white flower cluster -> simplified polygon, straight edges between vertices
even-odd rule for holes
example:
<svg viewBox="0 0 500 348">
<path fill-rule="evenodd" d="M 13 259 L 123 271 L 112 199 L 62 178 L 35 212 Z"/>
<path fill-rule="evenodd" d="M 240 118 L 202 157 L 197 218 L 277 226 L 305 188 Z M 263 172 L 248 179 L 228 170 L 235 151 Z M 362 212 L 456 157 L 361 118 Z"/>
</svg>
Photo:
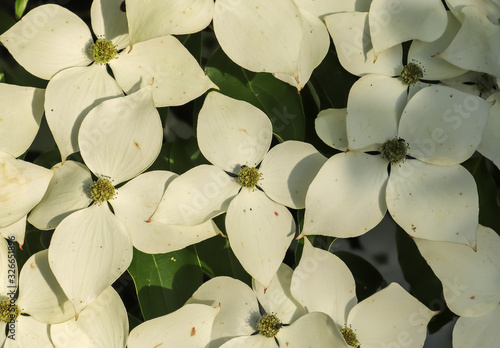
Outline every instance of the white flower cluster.
<svg viewBox="0 0 500 348">
<path fill-rule="evenodd" d="M 312 245 L 313 236 L 352 238 L 366 233 L 378 225 L 387 213 L 415 242 L 421 254 L 443 284 L 446 304 L 459 317 L 453 333 L 453 348 L 500 347 L 497 325 L 500 320 L 500 236 L 480 220 L 478 182 L 462 164 L 474 156 L 483 156 L 500 169 L 500 50 L 500 2 L 496 0 L 157 0 L 94 0 L 90 9 L 90 26 L 69 10 L 57 4 L 38 5 L 0 36 L 0 42 L 26 71 L 47 83 L 45 89 L 0 83 L 0 233 L 10 241 L 0 240 L 0 343 L 6 347 L 283 347 L 423 347 L 430 320 L 437 314 L 393 282 L 358 303 L 355 277 L 340 257 Z M 252 288 L 240 280 L 208 271 L 199 257 L 198 265 L 210 278 L 193 293 L 186 289 L 187 302 L 168 314 L 142 322 L 129 332 L 128 310 L 112 285 L 128 270 L 139 252 L 156 255 L 174 252 L 210 239 L 227 238 L 232 253 L 252 280 Z M 197 149 L 205 161 L 178 175 L 165 165 L 155 166 L 165 147 L 160 109 L 194 103 Z M 202 68 L 203 59 L 192 55 L 179 36 L 201 32 L 212 35 L 217 45 L 245 77 L 216 84 Z M 313 79 L 315 69 L 336 54 L 343 72 L 357 78 L 348 93 L 346 108 L 322 107 Z M 261 89 L 250 74 L 271 80 L 298 100 L 298 108 L 306 115 L 319 111 L 314 124 L 305 123 L 300 136 L 282 139 L 271 114 L 284 98 L 278 91 Z M 57 147 L 58 160 L 48 169 L 24 158 L 38 132 L 44 114 Z M 49 247 L 36 253 L 25 239 L 27 228 L 52 232 Z M 17 266 L 9 267 L 14 240 L 30 254 L 17 277 Z M 303 250 L 293 271 L 285 255 Z M 317 137 L 334 150 L 317 151 Z M 310 94 L 317 108 L 308 106 L 304 94 Z M 222 67 L 219 75 L 231 75 L 231 67 Z M 159 301 L 152 289 L 150 302 Z M 233 91 L 243 84 L 244 94 Z"/>
</svg>

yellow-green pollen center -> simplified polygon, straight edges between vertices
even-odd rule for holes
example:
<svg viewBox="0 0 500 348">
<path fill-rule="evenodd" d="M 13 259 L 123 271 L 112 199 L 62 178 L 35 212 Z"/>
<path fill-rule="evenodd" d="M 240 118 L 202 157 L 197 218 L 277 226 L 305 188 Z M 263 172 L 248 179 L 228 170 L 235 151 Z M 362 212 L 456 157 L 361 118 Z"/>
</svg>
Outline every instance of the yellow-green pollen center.
<svg viewBox="0 0 500 348">
<path fill-rule="evenodd" d="M 341 333 L 344 338 L 346 342 L 349 346 L 358 347 L 360 347 L 359 342 L 357 339 L 355 332 L 350 328 L 344 327 L 341 331 Z"/>
<path fill-rule="evenodd" d="M 90 190 L 90 194 L 92 199 L 97 202 L 100 203 L 107 201 L 113 197 L 115 193 L 115 189 L 110 180 L 104 178 L 100 178 L 92 184 Z"/>
<path fill-rule="evenodd" d="M 280 320 L 276 315 L 272 314 L 267 314 L 262 316 L 258 323 L 258 329 L 259 333 L 266 337 L 271 338 L 276 336 L 279 331 L 280 327 L 281 329 L 282 324 Z"/>
<path fill-rule="evenodd" d="M 409 148 L 408 144 L 402 139 L 397 137 L 388 141 L 381 146 L 381 153 L 382 157 L 386 159 L 393 164 L 397 164 L 405 160 Z"/>
<path fill-rule="evenodd" d="M 246 166 L 242 166 L 239 173 L 238 174 L 238 180 L 239 182 L 243 187 L 252 188 L 256 186 L 260 178 L 260 174 L 257 168 L 253 168 Z"/>
<path fill-rule="evenodd" d="M 92 57 L 94 61 L 101 64 L 105 64 L 114 58 L 117 54 L 116 49 L 112 42 L 104 39 L 97 39 L 95 43 L 92 46 L 90 50 Z"/>
<path fill-rule="evenodd" d="M 8 298 L 4 298 L 0 303 L 0 321 L 1 321 L 6 323 L 15 322 L 17 318 L 20 314 L 20 310 L 18 306 L 16 304 L 12 303 L 10 299 Z"/>
<path fill-rule="evenodd" d="M 423 76 L 423 72 L 422 70 L 417 64 L 413 63 L 410 63 L 404 67 L 401 73 L 401 78 L 404 82 L 410 86 L 412 86 L 418 82 Z"/>
</svg>

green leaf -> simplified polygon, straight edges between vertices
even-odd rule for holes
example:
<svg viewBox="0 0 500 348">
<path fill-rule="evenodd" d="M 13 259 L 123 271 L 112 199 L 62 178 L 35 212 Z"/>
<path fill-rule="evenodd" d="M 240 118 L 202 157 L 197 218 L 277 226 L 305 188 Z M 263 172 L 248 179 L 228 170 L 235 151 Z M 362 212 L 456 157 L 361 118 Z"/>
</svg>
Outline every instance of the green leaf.
<svg viewBox="0 0 500 348">
<path fill-rule="evenodd" d="M 20 19 L 24 13 L 28 0 L 16 0 L 15 5 L 15 11 L 16 19 Z"/>
<path fill-rule="evenodd" d="M 134 253 L 132 262 L 128 269 L 129 272 L 134 281 L 139 302 L 144 320 L 147 320 L 168 314 L 182 307 L 187 300 L 192 294 L 203 283 L 203 276 L 194 247 L 188 247 L 181 250 L 163 254 L 156 254 L 154 255 L 142 253 L 134 248 Z"/>
<path fill-rule="evenodd" d="M 216 85 L 220 88 L 220 92 L 230 97 L 240 100 L 244 100 L 257 107 L 267 114 L 273 125 L 273 132 L 283 140 L 298 140 L 303 141 L 305 136 L 305 117 L 301 99 L 297 89 L 277 79 L 272 75 L 268 73 L 255 73 L 246 70 L 237 65 L 228 58 L 220 48 L 212 56 L 208 61 L 205 70 L 207 74 Z"/>
<path fill-rule="evenodd" d="M 447 323 L 453 319 L 454 315 L 448 308 L 444 300 L 442 284 L 425 260 L 420 254 L 416 245 L 408 234 L 398 226 L 396 233 L 396 238 L 398 254 L 398 260 L 404 275 L 405 280 L 411 285 L 411 294 L 426 306 L 432 310 L 438 310 L 441 312 L 431 319 L 428 327 L 430 333 L 434 333 Z"/>
</svg>

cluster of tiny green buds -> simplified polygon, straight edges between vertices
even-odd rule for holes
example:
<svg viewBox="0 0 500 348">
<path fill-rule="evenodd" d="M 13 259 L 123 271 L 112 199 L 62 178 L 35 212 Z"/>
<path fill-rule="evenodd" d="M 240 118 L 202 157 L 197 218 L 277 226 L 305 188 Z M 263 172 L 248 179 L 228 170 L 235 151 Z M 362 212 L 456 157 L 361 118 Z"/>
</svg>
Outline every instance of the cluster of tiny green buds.
<svg viewBox="0 0 500 348">
<path fill-rule="evenodd" d="M 238 174 L 238 181 L 242 187 L 252 188 L 256 186 L 261 176 L 260 175 L 257 168 L 254 168 L 243 165 L 240 170 Z"/>
<path fill-rule="evenodd" d="M 404 67 L 401 73 L 401 78 L 407 85 L 412 86 L 416 84 L 423 76 L 423 72 L 421 68 L 416 64 L 414 63 L 410 63 L 405 66 Z"/>
<path fill-rule="evenodd" d="M 112 42 L 102 38 L 98 38 L 95 43 L 91 46 L 90 51 L 93 59 L 96 63 L 105 64 L 112 60 L 117 54 L 117 51 L 115 47 Z"/>
<path fill-rule="evenodd" d="M 115 193 L 115 189 L 111 181 L 107 178 L 100 178 L 96 181 L 94 181 L 90 188 L 90 193 L 91 197 L 95 202 L 100 203 L 107 201 L 114 197 Z"/>
<path fill-rule="evenodd" d="M 388 141 L 381 146 L 381 153 L 382 157 L 386 159 L 393 164 L 397 164 L 405 160 L 408 152 L 409 146 L 403 139 L 397 137 Z"/>
<path fill-rule="evenodd" d="M 279 318 L 274 314 L 264 314 L 260 319 L 257 326 L 259 333 L 266 337 L 271 338 L 276 336 L 282 326 L 282 324 Z"/>
<path fill-rule="evenodd" d="M 14 322 L 20 314 L 20 310 L 18 306 L 15 304 L 11 302 L 10 298 L 6 297 L 3 297 L 0 303 L 0 321 L 5 322 L 5 323 Z"/>
<path fill-rule="evenodd" d="M 360 346 L 359 342 L 355 333 L 353 329 L 346 326 L 342 330 L 341 328 L 341 333 L 344 339 L 349 346 L 355 347 L 359 348 Z"/>
</svg>

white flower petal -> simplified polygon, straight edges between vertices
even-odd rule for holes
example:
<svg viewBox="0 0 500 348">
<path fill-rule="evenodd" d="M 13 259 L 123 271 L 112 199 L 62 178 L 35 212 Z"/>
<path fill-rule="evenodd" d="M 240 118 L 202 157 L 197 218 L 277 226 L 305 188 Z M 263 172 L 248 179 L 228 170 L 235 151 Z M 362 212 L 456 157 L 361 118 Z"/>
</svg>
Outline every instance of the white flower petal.
<svg viewBox="0 0 500 348">
<path fill-rule="evenodd" d="M 71 154 L 79 150 L 78 141 L 78 134 L 81 123 L 89 111 L 104 100 L 123 95 L 122 91 L 113 78 L 107 73 L 105 65 L 94 64 L 88 67 L 77 67 L 66 69 L 53 77 L 48 83 L 45 102 L 46 118 L 60 152 L 63 161 Z"/>
<path fill-rule="evenodd" d="M 306 197 L 306 208 L 302 235 L 315 235 L 315 234 L 347 238 L 362 235 L 377 225 L 382 219 L 387 211 L 384 194 L 388 176 L 387 170 L 388 162 L 380 157 L 353 151 L 337 154 L 330 158 L 320 170 L 309 187 Z"/>
<path fill-rule="evenodd" d="M 90 207 L 74 213 L 63 220 L 55 230 L 49 249 L 49 260 L 51 269 L 68 297 L 73 304 L 77 315 L 94 300 L 126 270 L 132 259 L 132 245 L 128 232 L 121 222 L 112 214 L 106 204 L 98 205 L 94 204 Z"/>
<path fill-rule="evenodd" d="M 344 262 L 335 255 L 331 253 L 318 248 L 314 248 L 307 238 L 304 238 L 304 249 L 299 263 L 293 274 L 291 285 L 292 295 L 305 307 L 308 312 L 322 312 L 328 315 L 334 320 L 337 325 L 342 326 L 346 324 L 348 314 L 352 308 L 357 302 L 354 277 Z"/>
<path fill-rule="evenodd" d="M 93 201 L 89 194 L 89 189 L 92 184 L 92 180 L 90 172 L 85 165 L 78 162 L 71 161 L 67 161 L 63 163 L 56 164 L 52 169 L 53 175 L 46 192 L 39 204 L 32 210 L 28 218 L 29 222 L 38 229 L 45 230 L 55 229 L 60 222 L 67 216 L 76 211 L 86 207 Z"/>
<path fill-rule="evenodd" d="M 486 125 L 483 133 L 482 138 L 477 150 L 484 156 L 491 160 L 496 166 L 500 168 L 500 151 L 497 150 L 500 148 L 500 132 L 498 131 L 500 128 L 500 92 L 498 92 L 489 97 L 488 101 L 496 100 L 495 104 L 491 107 Z"/>
<path fill-rule="evenodd" d="M 392 283 L 385 288 L 359 303 L 353 308 L 349 314 L 347 325 L 352 327 L 362 347 L 389 347 L 395 344 L 399 345 L 402 333 L 406 342 L 412 342 L 412 347 L 422 347 L 426 338 L 427 330 L 427 325 L 432 317 L 437 313 L 430 310 L 415 298 L 409 294 L 397 283 Z"/>
<path fill-rule="evenodd" d="M 500 52 L 500 40 L 498 40 L 500 33 L 500 26 L 491 22 L 476 6 L 467 6 L 461 9 L 461 13 L 465 16 L 460 30 L 452 42 L 444 52 L 439 55 L 439 57 L 463 69 L 484 72 L 496 76 L 500 76 L 500 66 L 498 59 Z"/>
<path fill-rule="evenodd" d="M 38 321 L 30 316 L 19 316 L 17 319 L 16 340 L 7 339 L 5 343 L 2 347 L 8 348 L 31 347 L 53 347 L 53 346 L 49 332 L 49 325 Z"/>
<path fill-rule="evenodd" d="M 447 22 L 447 17 L 446 10 L 441 2 L 433 0 L 421 0 L 417 2 L 410 0 L 400 0 L 397 2 L 390 0 L 373 0 L 370 7 L 369 14 L 370 31 L 374 49 L 376 54 L 403 42 L 415 39 L 428 42 L 436 40 L 442 35 L 446 28 Z"/>
<path fill-rule="evenodd" d="M 16 159 L 11 155 L 1 151 L 0 153 L 0 228 L 8 226 L 26 216 L 35 205 L 39 203 L 46 191 L 53 174 L 53 172 L 37 165 Z"/>
<path fill-rule="evenodd" d="M 466 348 L 487 347 L 495 347 L 500 346 L 500 334 L 497 323 L 500 322 L 500 306 L 497 305 L 496 309 L 488 314 L 477 318 L 460 317 L 455 324 L 453 331 L 453 341 L 454 347 Z"/>
<path fill-rule="evenodd" d="M 16 222 L 6 227 L 0 228 L 0 235 L 5 238 L 13 238 L 13 240 L 17 241 L 19 245 L 20 248 L 22 249 L 24 243 L 24 239 L 26 230 L 26 216 L 25 216 Z"/>
<path fill-rule="evenodd" d="M 2 105 L 0 112 L 0 119 L 2 123 L 2 127 L 0 127 L 0 150 L 9 153 L 15 157 L 17 157 L 26 152 L 37 134 L 43 113 L 43 104 L 45 91 L 41 89 L 28 87 L 24 87 L 0 83 L 0 105 Z"/>
<path fill-rule="evenodd" d="M 342 109 L 327 109 L 320 111 L 320 112 L 315 120 L 315 129 L 318 136 L 323 142 L 333 148 L 341 151 L 345 151 L 348 145 L 347 140 L 346 120 L 347 112 L 347 107 Z"/>
<path fill-rule="evenodd" d="M 272 139 L 272 124 L 266 114 L 256 107 L 244 101 L 237 100 L 216 92 L 210 92 L 207 96 L 198 117 L 197 132 L 198 143 L 201 151 L 207 160 L 226 171 L 237 174 L 242 165 L 256 167 L 269 149 Z"/>
<path fill-rule="evenodd" d="M 220 307 L 214 307 L 195 303 L 185 305 L 173 313 L 144 322 L 132 330 L 128 339 L 127 346 L 129 348 L 156 347 L 161 346 L 165 348 L 190 347 L 207 347 L 211 339 L 210 335 L 212 330 L 212 325 L 216 316 L 219 313 Z"/>
<path fill-rule="evenodd" d="M 299 10 L 293 1 L 281 0 L 268 1 L 264 0 L 237 1 L 229 0 L 217 0 L 213 17 L 215 35 L 225 53 L 236 63 L 246 69 L 258 72 L 284 73 L 291 75 L 298 79 L 298 69 L 300 50 L 302 39 L 302 29 L 301 16 Z"/>
<path fill-rule="evenodd" d="M 305 206 L 305 198 L 308 187 L 320 169 L 326 161 L 326 158 L 322 155 L 310 144 L 297 141 L 286 141 L 273 147 L 265 156 L 259 169 L 262 177 L 258 184 L 270 198 L 279 203 L 295 209 L 303 209 Z"/>
<path fill-rule="evenodd" d="M 109 176 L 115 185 L 134 177 L 144 171 L 154 162 L 160 151 L 163 137 L 161 122 L 158 112 L 153 103 L 151 90 L 150 86 L 128 96 L 106 100 L 90 111 L 82 123 L 78 139 L 82 157 L 90 170 L 98 176 Z"/>
<path fill-rule="evenodd" d="M 89 29 L 83 21 L 73 13 L 58 5 L 48 4 L 37 7 L 24 16 L 21 20 L 0 36 L 0 41 L 9 51 L 20 65 L 32 74 L 40 78 L 48 80 L 56 73 L 63 69 L 74 66 L 86 66 L 93 61 L 88 51 L 92 44 L 92 37 Z"/>
<path fill-rule="evenodd" d="M 500 258 L 498 252 L 500 245 L 500 238 L 494 231 L 489 228 L 479 225 L 477 231 L 477 252 L 467 246 L 455 243 L 430 241 L 418 238 L 413 238 L 420 252 L 442 283 L 444 296 L 448 306 L 457 315 L 469 317 L 476 317 L 485 315 L 498 307 L 500 300 Z"/>
<path fill-rule="evenodd" d="M 315 16 L 308 12 L 301 9 L 300 10 L 302 21 L 302 30 L 303 34 L 302 39 L 299 56 L 298 72 L 297 77 L 291 75 L 278 73 L 274 74 L 275 77 L 295 87 L 296 87 L 300 92 L 309 80 L 313 71 L 324 59 L 329 49 L 330 39 L 328 32 L 324 25 L 324 23 Z"/>
<path fill-rule="evenodd" d="M 315 312 L 313 313 L 309 313 L 301 317 L 291 325 L 286 327 L 281 328 L 276 337 L 280 343 L 280 347 L 294 348 L 311 347 L 329 347 L 348 348 L 339 330 L 331 318 L 325 314 L 320 312 Z"/>
<path fill-rule="evenodd" d="M 421 90 L 412 97 L 405 108 L 401 117 L 398 135 L 408 143 L 410 155 L 428 163 L 443 165 L 451 165 L 458 164 L 468 159 L 475 151 L 479 145 L 483 131 L 488 118 L 488 113 L 492 104 L 476 96 L 465 93 L 446 86 L 436 85 Z"/>
<path fill-rule="evenodd" d="M 218 87 L 206 76 L 196 60 L 182 44 L 174 36 L 164 36 L 143 42 L 136 43 L 133 48 L 129 47 L 119 54 L 117 58 L 109 62 L 111 68 L 118 83 L 128 95 L 149 84 L 153 81 L 153 98 L 157 107 L 182 105 L 198 97 L 211 88 Z"/>
<path fill-rule="evenodd" d="M 214 4 L 213 0 L 178 0 L 174 1 L 154 0 L 137 0 L 127 2 L 126 12 L 128 20 L 132 45 L 138 42 L 145 41 L 149 39 L 171 34 L 178 35 L 194 33 L 200 31 L 209 25 L 212 19 L 214 10 Z"/>
<path fill-rule="evenodd" d="M 295 224 L 292 216 L 287 208 L 269 199 L 266 194 L 256 189 L 243 188 L 240 192 L 230 203 L 226 216 L 226 229 L 231 248 L 245 270 L 258 282 L 267 287 L 276 273 L 295 234 Z"/>
<path fill-rule="evenodd" d="M 367 75 L 358 80 L 350 89 L 347 107 L 347 115 L 346 119 L 349 150 L 355 149 L 359 150 L 364 149 L 374 150 L 378 148 L 378 145 L 394 138 L 397 134 L 397 128 L 401 114 L 406 104 L 407 98 L 406 93 L 407 87 L 400 79 L 396 79 L 381 75 Z"/>
<path fill-rule="evenodd" d="M 174 180 L 167 188 L 157 210 L 151 218 L 152 222 L 159 222 L 174 225 L 198 225 L 218 215 L 227 210 L 228 205 L 241 187 L 237 182 L 221 169 L 217 167 L 208 165 L 200 165 L 186 172 Z"/>
<path fill-rule="evenodd" d="M 321 18 L 326 15 L 337 12 L 346 12 L 353 11 L 368 12 L 371 0 L 342 1 L 319 0 L 294 0 L 298 7 L 306 10 Z"/>
<path fill-rule="evenodd" d="M 224 344 L 219 348 L 238 348 L 242 347 L 249 348 L 274 348 L 278 347 L 274 338 L 268 338 L 262 335 L 258 334 L 259 335 L 244 336 L 235 338 Z"/>
<path fill-rule="evenodd" d="M 12 276 L 9 278 L 8 274 L 15 270 L 15 274 L 18 274 L 17 263 L 12 261 L 10 262 L 2 262 L 0 265 L 0 293 L 4 295 L 8 293 L 9 289 L 9 286 L 14 286 L 13 290 L 17 292 L 18 277 L 14 277 L 14 283 L 11 282 Z M 2 260 L 9 260 L 9 255 L 12 250 L 15 249 L 15 244 L 7 242 L 6 238 L 0 238 L 0 256 Z M 14 268 L 9 267 L 10 264 L 14 264 Z M 1 337 L 3 332 L 0 332 L 0 339 Z M 12 259 L 11 255 L 10 259 Z M 9 273 L 9 269 L 11 270 Z"/>
<path fill-rule="evenodd" d="M 390 76 L 395 76 L 400 74 L 403 68 L 402 61 L 402 47 L 398 46 L 392 47 L 382 52 L 376 58 L 372 45 L 368 25 L 368 13 L 364 12 L 342 12 L 326 16 L 324 20 L 335 45 L 339 60 L 342 65 L 346 70 L 355 75 L 360 76 L 371 73 L 375 73 Z"/>
<path fill-rule="evenodd" d="M 20 273 L 19 290 L 19 296 L 16 302 L 22 313 L 26 313 L 39 321 L 50 324 L 62 322 L 74 317 L 75 313 L 72 304 L 71 304 L 58 283 L 50 268 L 48 260 L 48 250 L 43 250 L 33 255 L 27 260 Z"/>
<path fill-rule="evenodd" d="M 111 287 L 107 287 L 99 297 L 80 313 L 78 320 L 72 319 L 64 323 L 55 325 L 51 325 L 50 330 L 52 341 L 58 347 L 68 347 L 83 348 L 87 347 L 106 348 L 121 348 L 125 346 L 127 339 L 129 327 L 127 313 L 119 294 Z"/>
<path fill-rule="evenodd" d="M 468 245 L 474 248 L 476 239 L 476 232 L 478 220 L 478 197 L 476 184 L 474 179 L 468 171 L 460 165 L 450 166 L 438 166 L 414 160 L 408 160 L 398 165 L 392 165 L 390 177 L 387 186 L 387 207 L 393 219 L 411 236 L 437 241 L 448 241 Z"/>
<path fill-rule="evenodd" d="M 290 290 L 293 270 L 283 262 L 268 287 L 264 287 L 259 283 L 252 279 L 252 285 L 260 304 L 267 314 L 275 314 L 280 319 L 282 323 L 291 323 L 306 313 L 304 309 L 292 295 Z"/>
<path fill-rule="evenodd" d="M 211 336 L 212 344 L 217 347 L 232 338 L 243 335 L 249 335 L 257 330 L 257 321 L 261 317 L 256 296 L 252 289 L 242 282 L 238 280 L 228 277 L 216 277 L 202 284 L 199 288 L 186 303 L 198 303 L 220 308 L 219 314 L 215 318 Z"/>
<path fill-rule="evenodd" d="M 129 43 L 127 15 L 121 8 L 125 4 L 124 0 L 96 0 L 92 2 L 91 11 L 91 17 L 92 27 L 94 32 L 98 38 L 104 38 L 114 44 L 118 50 L 125 48 Z"/>
</svg>

